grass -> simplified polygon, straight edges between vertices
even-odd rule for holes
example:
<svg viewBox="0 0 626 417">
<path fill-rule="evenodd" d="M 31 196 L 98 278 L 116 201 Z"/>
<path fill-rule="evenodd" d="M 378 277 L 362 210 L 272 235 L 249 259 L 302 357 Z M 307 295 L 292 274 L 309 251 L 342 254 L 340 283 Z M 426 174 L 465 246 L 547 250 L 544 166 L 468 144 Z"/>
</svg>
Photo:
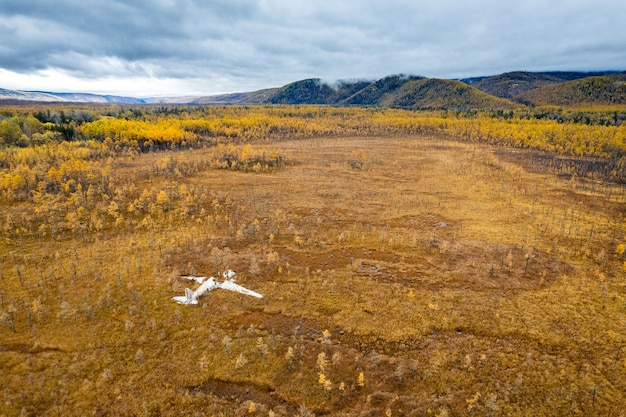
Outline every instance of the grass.
<svg viewBox="0 0 626 417">
<path fill-rule="evenodd" d="M 265 148 L 285 154 L 290 163 L 280 168 L 247 172 L 214 169 L 204 162 L 213 157 L 210 149 L 135 155 L 110 171 L 111 182 L 119 187 L 130 182 L 140 191 L 190 189 L 192 213 L 184 217 L 165 207 L 146 222 L 134 222 L 126 211 L 116 226 L 105 221 L 103 229 L 35 235 L 13 233 L 1 243 L 0 363 L 3 370 L 0 415 L 312 415 L 595 415 L 624 415 L 626 384 L 626 295 L 623 254 L 616 248 L 626 241 L 623 219 L 626 196 L 623 186 L 529 168 L 532 151 L 515 151 L 514 157 L 496 148 L 417 136 L 324 138 L 268 143 Z M 262 300 L 220 290 L 203 297 L 197 307 L 180 306 L 169 300 L 190 285 L 177 278 L 182 273 L 210 274 L 230 267 L 238 272 L 239 283 L 264 295 Z M 6 205 L 9 213 L 20 205 Z"/>
</svg>

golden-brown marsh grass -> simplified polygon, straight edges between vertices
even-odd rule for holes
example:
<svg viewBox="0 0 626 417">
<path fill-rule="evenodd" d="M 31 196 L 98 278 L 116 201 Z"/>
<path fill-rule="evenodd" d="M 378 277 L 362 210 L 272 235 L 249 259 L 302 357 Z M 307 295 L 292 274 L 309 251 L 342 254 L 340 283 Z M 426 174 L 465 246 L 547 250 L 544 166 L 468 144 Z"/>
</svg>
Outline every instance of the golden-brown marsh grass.
<svg viewBox="0 0 626 417">
<path fill-rule="evenodd" d="M 425 137 L 318 138 L 266 144 L 268 150 L 279 150 L 292 164 L 258 173 L 209 169 L 210 149 L 139 155 L 113 164 L 111 179 L 114 188 L 135 187 L 132 198 L 145 190 L 177 192 L 177 201 L 163 199 L 143 220 L 123 207 L 104 220 L 102 228 L 35 236 L 13 233 L 2 242 L 0 356 L 3 371 L 0 415 L 55 415 L 302 415 L 308 412 L 331 415 L 603 415 L 620 415 L 626 407 L 625 304 L 623 257 L 615 248 L 624 241 L 624 187 L 522 168 L 531 154 L 519 150 L 518 159 L 504 156 L 498 149 Z M 265 295 L 259 300 L 228 292 L 211 292 L 195 307 L 179 306 L 169 300 L 190 284 L 178 280 L 181 273 L 211 274 L 226 268 L 237 270 L 241 284 Z M 189 212 L 175 207 L 188 195 Z"/>
</svg>

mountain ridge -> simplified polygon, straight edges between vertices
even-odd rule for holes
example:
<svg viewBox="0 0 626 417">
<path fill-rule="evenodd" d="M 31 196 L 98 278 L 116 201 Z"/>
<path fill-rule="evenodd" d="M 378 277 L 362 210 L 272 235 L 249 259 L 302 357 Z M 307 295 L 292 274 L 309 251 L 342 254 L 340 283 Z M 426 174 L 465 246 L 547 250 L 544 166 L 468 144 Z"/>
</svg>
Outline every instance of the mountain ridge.
<svg viewBox="0 0 626 417">
<path fill-rule="evenodd" d="M 617 105 L 626 104 L 626 74 L 611 74 L 611 75 L 588 77 L 557 84 L 553 84 L 547 85 L 521 93 L 513 98 L 515 101 L 529 105 L 557 105 L 562 106 L 583 105 Z"/>
<path fill-rule="evenodd" d="M 438 109 L 461 110 L 484 109 L 511 109 L 521 105 L 622 104 L 626 103 L 626 88 L 622 85 L 626 77 L 626 72 L 612 71 L 581 72 L 556 71 L 540 72 L 514 71 L 496 75 L 456 79 L 427 78 L 422 76 L 401 74 L 391 75 L 375 80 L 339 80 L 332 84 L 317 78 L 302 79 L 282 86 L 253 91 L 205 96 L 155 97 L 143 98 L 85 93 L 9 90 L 0 88 L 0 101 L 35 102 L 134 104 L 190 105 L 302 104 L 349 106 L 373 106 L 396 107 L 411 109 Z"/>
<path fill-rule="evenodd" d="M 541 72 L 513 71 L 492 76 L 461 79 L 462 81 L 483 91 L 498 97 L 512 99 L 519 102 L 517 97 L 526 92 L 551 85 L 556 85 L 586 78 L 602 76 L 614 76 L 624 73 L 613 71 L 577 72 L 555 71 Z"/>
</svg>

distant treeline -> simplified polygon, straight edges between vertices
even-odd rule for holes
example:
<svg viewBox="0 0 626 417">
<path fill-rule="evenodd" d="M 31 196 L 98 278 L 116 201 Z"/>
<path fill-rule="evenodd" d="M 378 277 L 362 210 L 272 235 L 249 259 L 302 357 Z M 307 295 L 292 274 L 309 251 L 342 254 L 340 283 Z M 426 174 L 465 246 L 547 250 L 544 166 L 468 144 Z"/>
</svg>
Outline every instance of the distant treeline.
<svg viewBox="0 0 626 417">
<path fill-rule="evenodd" d="M 68 190 L 79 184 L 86 188 L 98 182 L 102 185 L 106 178 L 106 169 L 96 162 L 121 153 L 209 147 L 232 144 L 240 146 L 251 143 L 315 137 L 424 135 L 445 137 L 463 141 L 487 143 L 498 146 L 529 148 L 563 155 L 597 158 L 609 161 L 610 172 L 604 176 L 621 181 L 626 181 L 626 128 L 623 124 L 626 113 L 624 108 L 581 109 L 543 108 L 481 112 L 426 111 L 368 108 L 341 108 L 325 106 L 196 106 L 181 107 L 147 106 L 142 107 L 92 106 L 71 109 L 65 108 L 0 109 L 0 192 L 7 198 L 20 200 L 28 197 L 33 189 L 42 192 L 57 192 L 66 183 Z M 275 163 L 261 156 L 258 167 L 269 166 Z"/>
</svg>

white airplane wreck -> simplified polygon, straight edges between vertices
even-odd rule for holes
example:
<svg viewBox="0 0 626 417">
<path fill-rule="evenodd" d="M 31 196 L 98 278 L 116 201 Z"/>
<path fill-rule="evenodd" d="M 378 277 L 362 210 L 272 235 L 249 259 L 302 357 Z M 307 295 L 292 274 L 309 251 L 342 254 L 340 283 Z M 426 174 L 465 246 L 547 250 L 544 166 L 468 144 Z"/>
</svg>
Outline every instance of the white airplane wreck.
<svg viewBox="0 0 626 417">
<path fill-rule="evenodd" d="M 202 285 L 195 290 L 195 292 L 186 287 L 184 296 L 176 296 L 171 299 L 180 304 L 198 304 L 198 298 L 211 291 L 217 288 L 221 288 L 260 298 L 264 297 L 260 294 L 235 283 L 233 277 L 237 274 L 228 268 L 222 275 L 225 281 L 221 282 L 216 281 L 216 278 L 219 278 L 219 273 L 208 278 L 205 276 L 181 275 L 181 278 L 196 282 Z"/>
</svg>

